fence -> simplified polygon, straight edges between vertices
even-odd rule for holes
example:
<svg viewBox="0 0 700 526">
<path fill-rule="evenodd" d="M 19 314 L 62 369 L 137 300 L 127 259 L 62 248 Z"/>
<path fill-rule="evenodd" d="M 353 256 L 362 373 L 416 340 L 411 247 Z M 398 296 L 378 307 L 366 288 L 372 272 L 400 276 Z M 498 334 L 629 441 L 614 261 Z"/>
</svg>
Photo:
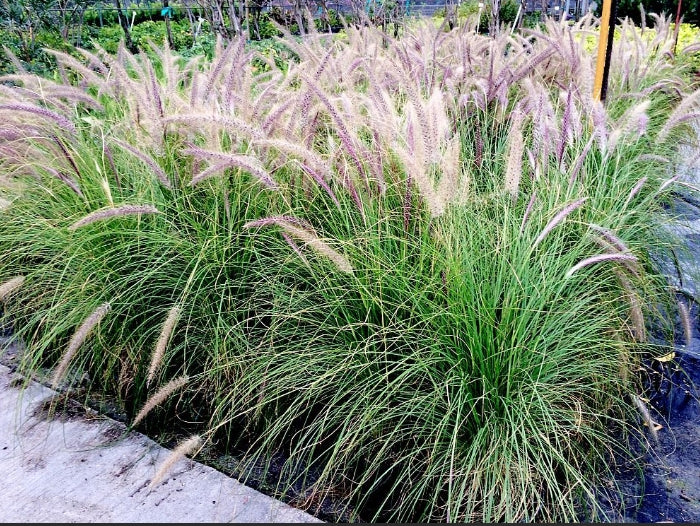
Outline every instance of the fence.
<svg viewBox="0 0 700 526">
<path fill-rule="evenodd" d="M 436 11 L 444 8 L 448 5 L 453 5 L 461 3 L 453 0 L 423 0 L 419 1 L 411 0 L 400 0 L 399 4 L 404 7 L 407 13 L 414 14 L 431 15 Z M 133 3 L 121 9 L 130 17 L 135 12 L 142 12 L 150 9 L 155 13 L 160 11 L 160 7 L 156 8 L 150 5 Z M 262 8 L 263 13 L 273 8 L 277 8 L 285 10 L 294 10 L 294 2 L 282 0 L 273 0 Z M 349 2 L 326 2 L 326 8 L 345 14 L 353 13 L 353 8 Z M 119 11 L 116 7 L 97 4 L 86 8 L 84 12 L 91 11 L 99 15 Z M 208 8 L 200 6 L 170 4 L 170 8 L 176 12 L 191 11 L 189 12 L 205 12 Z M 51 7 L 44 10 L 48 12 L 63 13 L 75 12 L 71 9 Z M 373 6 L 382 6 L 382 0 L 368 0 L 365 5 L 366 10 Z M 227 10 L 230 6 L 229 2 L 222 2 L 221 7 L 222 11 Z M 234 5 L 245 6 L 245 0 L 241 0 L 237 2 L 234 1 Z"/>
</svg>

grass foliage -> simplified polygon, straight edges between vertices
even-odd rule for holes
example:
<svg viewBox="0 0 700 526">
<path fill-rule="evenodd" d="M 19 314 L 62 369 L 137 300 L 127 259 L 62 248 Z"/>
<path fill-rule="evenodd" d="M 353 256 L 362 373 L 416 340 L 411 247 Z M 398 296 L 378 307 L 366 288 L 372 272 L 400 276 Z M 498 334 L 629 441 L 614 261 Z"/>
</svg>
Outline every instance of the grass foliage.
<svg viewBox="0 0 700 526">
<path fill-rule="evenodd" d="M 83 62 L 56 51 L 60 82 L 22 73 L 5 76 L 0 92 L 2 202 L 0 240 L 0 299 L 27 347 L 23 365 L 26 371 L 50 370 L 55 384 L 68 385 L 85 372 L 93 391 L 113 393 L 143 429 L 178 424 L 198 435 L 177 451 L 180 456 L 211 442 L 241 457 L 244 479 L 272 457 L 284 459 L 267 481 L 278 495 L 296 490 L 297 504 L 313 512 L 326 496 L 341 500 L 355 519 L 390 521 L 551 521 L 601 517 L 596 494 L 632 423 L 641 356 L 656 351 L 647 334 L 670 294 L 650 259 L 649 248 L 669 243 L 659 237 L 659 207 L 671 197 L 676 147 L 700 108 L 700 99 L 656 42 L 623 37 L 615 52 L 607 107 L 591 99 L 594 57 L 583 48 L 593 20 L 585 19 L 572 27 L 550 21 L 535 33 L 490 38 L 463 27 L 448 33 L 421 23 L 397 40 L 373 28 L 351 29 L 340 38 L 313 33 L 303 39 L 280 38 L 295 60 L 281 64 L 246 48 L 242 39 L 216 49 L 213 60 L 184 59 L 161 47 L 146 55 L 82 51 Z"/>
</svg>

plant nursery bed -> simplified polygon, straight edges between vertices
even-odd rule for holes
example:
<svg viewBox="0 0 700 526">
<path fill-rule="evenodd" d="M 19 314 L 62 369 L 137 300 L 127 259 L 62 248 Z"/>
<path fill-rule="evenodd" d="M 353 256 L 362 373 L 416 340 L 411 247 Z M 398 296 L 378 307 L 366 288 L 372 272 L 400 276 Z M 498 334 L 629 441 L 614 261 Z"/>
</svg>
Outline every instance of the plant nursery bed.
<svg viewBox="0 0 700 526">
<path fill-rule="evenodd" d="M 60 73 L 49 80 L 23 71 L 0 80 L 0 319 L 26 348 L 4 353 L 22 375 L 51 385 L 69 423 L 82 414 L 83 404 L 122 422 L 127 436 L 135 430 L 320 519 L 338 522 L 566 522 L 594 520 L 684 520 L 697 517 L 697 327 L 700 239 L 697 175 L 684 169 L 697 154 L 698 130 L 693 129 L 700 95 L 674 53 L 669 19 L 657 17 L 651 42 L 628 20 L 621 22 L 605 104 L 590 98 L 595 59 L 585 43 L 598 21 L 586 16 L 571 26 L 548 20 L 535 32 L 485 36 L 467 25 L 449 31 L 419 20 L 394 37 L 371 27 L 348 28 L 342 35 L 285 36 L 274 59 L 249 48 L 242 37 L 218 44 L 211 60 L 178 56 L 168 46 L 135 56 L 129 50 L 70 53 L 53 51 Z M 167 461 L 152 479 L 170 481 Z"/>
<path fill-rule="evenodd" d="M 678 339 L 674 344 L 673 358 L 667 361 L 651 360 L 645 364 L 645 384 L 651 419 L 656 424 L 654 433 L 643 423 L 649 447 L 636 446 L 640 461 L 635 466 L 622 462 L 610 487 L 617 487 L 624 503 L 614 498 L 603 507 L 608 509 L 606 520 L 626 522 L 700 522 L 700 336 L 699 310 L 697 301 L 698 279 L 700 275 L 700 204 L 687 196 L 681 196 L 670 211 L 679 222 L 673 228 L 674 234 L 683 237 L 685 250 L 676 254 L 675 260 L 657 261 L 664 268 L 671 285 L 680 291 L 677 297 L 688 304 L 692 338 L 689 345 L 682 337 L 685 329 L 682 320 L 676 320 Z M 286 504 L 304 509 L 319 519 L 334 522 L 363 522 L 360 516 L 350 514 L 351 508 L 341 495 L 314 496 L 300 488 L 288 488 L 282 499 Z M 51 406 L 43 407 L 43 412 L 64 421 L 84 418 L 86 414 L 114 419 L 122 425 L 126 417 L 115 404 L 105 399 L 78 399 L 76 390 L 72 396 L 59 395 Z M 273 480 L 286 460 L 283 452 L 279 452 L 257 470 L 248 470 L 247 487 L 275 496 Z M 211 446 L 199 456 L 200 462 L 234 478 L 241 478 L 242 466 L 240 457 Z M 164 447 L 173 447 L 188 431 L 171 429 L 169 433 L 157 433 L 150 437 Z M 0 356 L 0 362 L 14 371 L 22 346 L 6 345 Z M 314 468 L 307 466 L 308 474 L 313 479 Z M 604 491 L 607 498 L 615 492 Z M 10 332 L 6 330 L 5 341 Z"/>
</svg>

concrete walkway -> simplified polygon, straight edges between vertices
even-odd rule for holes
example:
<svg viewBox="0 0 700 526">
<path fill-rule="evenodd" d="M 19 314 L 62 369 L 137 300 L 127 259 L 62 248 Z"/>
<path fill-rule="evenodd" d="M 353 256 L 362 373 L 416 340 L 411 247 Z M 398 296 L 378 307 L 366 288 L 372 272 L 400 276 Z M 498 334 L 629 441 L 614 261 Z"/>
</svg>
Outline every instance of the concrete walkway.
<svg viewBox="0 0 700 526">
<path fill-rule="evenodd" d="M 24 391 L 14 385 L 13 375 L 7 367 L 0 365 L 0 481 L 3 487 L 0 493 L 0 522 L 321 522 L 313 517 L 262 494 L 213 469 L 188 459 L 178 460 L 164 481 L 149 491 L 146 486 L 170 451 L 141 434 L 133 432 L 122 438 L 125 425 L 88 411 L 66 418 L 51 419 L 34 414 L 42 402 L 55 395 L 54 391 L 34 382 Z"/>
</svg>

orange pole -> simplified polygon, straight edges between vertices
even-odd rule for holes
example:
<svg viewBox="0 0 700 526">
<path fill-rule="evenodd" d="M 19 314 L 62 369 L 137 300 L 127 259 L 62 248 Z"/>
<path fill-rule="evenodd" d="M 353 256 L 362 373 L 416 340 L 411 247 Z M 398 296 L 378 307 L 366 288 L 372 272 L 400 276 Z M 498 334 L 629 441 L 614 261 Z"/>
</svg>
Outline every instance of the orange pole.
<svg viewBox="0 0 700 526">
<path fill-rule="evenodd" d="M 607 75 L 612 47 L 612 40 L 614 31 L 613 10 L 613 0 L 603 0 L 603 6 L 600 24 L 600 33 L 593 93 L 594 99 L 604 101 L 607 88 Z"/>
<path fill-rule="evenodd" d="M 594 81 L 594 85 L 593 96 L 595 100 L 601 100 L 603 79 L 603 73 L 605 66 L 605 60 L 609 27 L 609 23 L 611 7 L 611 0 L 604 0 L 600 25 L 600 31 L 596 67 L 596 71 Z"/>
</svg>

